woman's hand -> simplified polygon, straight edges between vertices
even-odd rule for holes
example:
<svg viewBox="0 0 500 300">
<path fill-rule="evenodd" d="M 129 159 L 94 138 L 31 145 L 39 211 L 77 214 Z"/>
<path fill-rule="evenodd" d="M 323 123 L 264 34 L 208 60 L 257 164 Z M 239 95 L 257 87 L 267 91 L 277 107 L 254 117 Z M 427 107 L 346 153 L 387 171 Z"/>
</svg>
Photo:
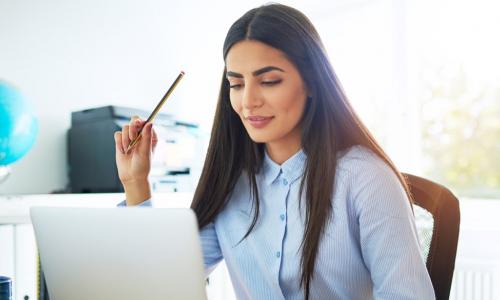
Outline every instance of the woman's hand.
<svg viewBox="0 0 500 300">
<path fill-rule="evenodd" d="M 135 205 L 140 203 L 147 199 L 151 198 L 151 193 L 148 180 L 148 176 L 151 168 L 151 160 L 152 154 L 156 146 L 158 140 L 155 132 L 152 128 L 152 123 L 146 123 L 138 117 L 134 116 L 131 120 L 131 122 L 123 127 L 121 132 L 115 132 L 114 136 L 116 149 L 116 163 L 120 180 L 125 189 L 127 205 Z M 138 131 L 143 128 L 139 141 L 126 153 L 129 143 L 138 136 Z"/>
</svg>

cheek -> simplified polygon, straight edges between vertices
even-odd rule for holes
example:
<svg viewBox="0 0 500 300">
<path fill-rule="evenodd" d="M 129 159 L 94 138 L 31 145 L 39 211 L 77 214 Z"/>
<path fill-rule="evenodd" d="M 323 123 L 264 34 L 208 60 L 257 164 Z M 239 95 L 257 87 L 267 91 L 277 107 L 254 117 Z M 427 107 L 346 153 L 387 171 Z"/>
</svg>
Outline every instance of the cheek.
<svg viewBox="0 0 500 300">
<path fill-rule="evenodd" d="M 286 113 L 287 117 L 296 118 L 301 116 L 303 112 L 306 100 L 306 96 L 302 89 L 291 89 L 279 96 L 280 101 L 276 103 L 278 107 L 282 112 Z"/>
<path fill-rule="evenodd" d="M 230 95 L 230 103 L 233 110 L 238 114 L 240 114 L 241 110 L 241 102 L 235 97 L 231 97 Z"/>
</svg>

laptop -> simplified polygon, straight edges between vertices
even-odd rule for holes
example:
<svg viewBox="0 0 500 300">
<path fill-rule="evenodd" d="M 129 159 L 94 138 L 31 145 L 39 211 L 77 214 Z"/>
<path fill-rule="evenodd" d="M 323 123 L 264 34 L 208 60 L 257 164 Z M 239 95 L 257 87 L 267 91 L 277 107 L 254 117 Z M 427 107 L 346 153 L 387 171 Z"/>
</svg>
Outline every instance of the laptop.
<svg viewBox="0 0 500 300">
<path fill-rule="evenodd" d="M 125 208 L 91 208 L 31 207 L 30 212 L 40 256 L 40 260 L 47 284 L 50 300 L 96 300 L 181 299 L 206 299 L 205 278 L 197 223 L 194 213 L 189 209 L 131 207 Z"/>
</svg>

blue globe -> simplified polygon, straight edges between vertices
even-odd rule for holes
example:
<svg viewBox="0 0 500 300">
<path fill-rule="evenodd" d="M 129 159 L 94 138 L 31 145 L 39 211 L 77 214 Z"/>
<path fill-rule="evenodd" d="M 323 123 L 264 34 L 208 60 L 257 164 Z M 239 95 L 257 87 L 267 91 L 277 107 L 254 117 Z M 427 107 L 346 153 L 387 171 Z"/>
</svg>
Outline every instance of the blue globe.
<svg viewBox="0 0 500 300">
<path fill-rule="evenodd" d="M 34 143 L 38 130 L 37 121 L 27 103 L 19 92 L 14 87 L 3 81 L 0 81 L 0 166 L 6 166 L 20 159 L 28 152 Z"/>
</svg>

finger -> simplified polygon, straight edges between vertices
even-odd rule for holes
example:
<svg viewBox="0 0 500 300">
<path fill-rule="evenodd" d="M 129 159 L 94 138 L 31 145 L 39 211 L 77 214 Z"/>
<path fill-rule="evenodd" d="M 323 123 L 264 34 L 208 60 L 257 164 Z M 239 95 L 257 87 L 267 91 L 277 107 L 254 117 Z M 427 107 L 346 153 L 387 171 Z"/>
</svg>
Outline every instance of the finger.
<svg viewBox="0 0 500 300">
<path fill-rule="evenodd" d="M 124 125 L 122 129 L 122 145 L 123 149 L 127 149 L 130 142 L 131 141 L 129 137 L 129 125 Z"/>
<path fill-rule="evenodd" d="M 152 130 L 152 151 L 154 152 L 155 149 L 158 142 L 158 137 L 156 132 L 153 128 Z"/>
<path fill-rule="evenodd" d="M 124 154 L 124 150 L 122 146 L 122 136 L 121 138 L 122 133 L 119 131 L 118 131 L 114 133 L 115 144 L 116 148 L 116 152 L 119 153 Z"/>
<path fill-rule="evenodd" d="M 141 121 L 141 118 L 137 115 L 133 115 L 135 116 L 132 116 L 129 124 L 130 126 L 131 131 L 129 134 L 129 136 L 131 140 L 135 139 L 135 137 L 138 136 L 134 133 L 137 132 L 136 128 L 139 123 L 137 123 Z"/>
<path fill-rule="evenodd" d="M 141 153 L 149 154 L 151 152 L 152 140 L 152 123 L 146 123 L 142 131 L 142 139 L 140 145 L 137 146 L 139 147 Z"/>
<path fill-rule="evenodd" d="M 139 119 L 136 119 L 132 121 L 129 126 L 129 138 L 132 140 L 136 139 L 137 136 L 142 127 L 144 122 Z"/>
</svg>

